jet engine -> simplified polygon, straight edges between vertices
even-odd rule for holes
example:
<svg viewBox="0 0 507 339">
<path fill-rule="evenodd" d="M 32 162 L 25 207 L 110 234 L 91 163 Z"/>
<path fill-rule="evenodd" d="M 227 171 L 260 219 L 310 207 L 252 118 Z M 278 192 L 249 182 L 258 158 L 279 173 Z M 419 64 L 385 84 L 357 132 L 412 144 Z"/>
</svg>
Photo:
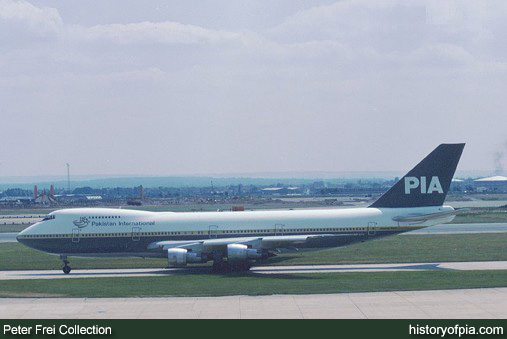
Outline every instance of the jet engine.
<svg viewBox="0 0 507 339">
<path fill-rule="evenodd" d="M 188 251 L 187 249 L 179 248 L 172 248 L 167 250 L 168 258 L 168 262 L 169 266 L 179 267 L 184 266 L 188 263 L 202 263 L 207 262 L 207 258 L 205 254 Z"/>
<path fill-rule="evenodd" d="M 251 259 L 258 259 L 263 258 L 263 251 L 259 250 L 248 248 L 248 246 L 241 244 L 228 244 L 227 247 L 227 257 L 229 261 L 243 261 Z"/>
</svg>

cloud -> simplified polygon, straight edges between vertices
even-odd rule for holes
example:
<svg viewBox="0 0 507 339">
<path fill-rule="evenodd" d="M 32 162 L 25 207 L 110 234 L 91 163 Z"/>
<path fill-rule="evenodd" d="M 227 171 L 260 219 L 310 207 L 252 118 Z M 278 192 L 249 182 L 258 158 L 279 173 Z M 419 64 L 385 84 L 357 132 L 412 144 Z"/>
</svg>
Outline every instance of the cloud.
<svg viewBox="0 0 507 339">
<path fill-rule="evenodd" d="M 104 10 L 91 7 L 84 13 L 76 13 L 76 2 L 54 2 L 58 8 L 49 8 L 23 1 L 0 0 L 0 111 L 7 139 L 20 140 L 19 145 L 2 149 L 0 157 L 18 159 L 10 167 L 13 174 L 18 167 L 33 171 L 33 163 L 41 163 L 40 171 L 50 173 L 66 162 L 91 159 L 85 172 L 101 172 L 100 164 L 112 160 L 111 174 L 127 167 L 129 172 L 164 173 L 159 168 L 182 173 L 198 169 L 203 172 L 303 169 L 309 166 L 315 169 L 370 168 L 374 162 L 388 168 L 394 164 L 380 150 L 406 148 L 412 150 L 433 147 L 436 141 L 457 141 L 475 139 L 479 163 L 488 163 L 480 153 L 499 137 L 504 138 L 507 60 L 505 8 L 497 2 L 463 2 L 376 0 L 340 1 L 294 13 L 280 2 L 279 13 L 271 27 L 244 24 L 236 18 L 234 28 L 220 22 L 223 12 L 220 6 L 210 5 L 205 13 L 196 14 L 173 10 L 162 13 L 143 12 L 137 3 L 115 12 L 122 0 L 111 0 Z M 227 14 L 256 22 L 262 11 L 248 12 L 242 5 L 227 9 Z M 54 161 L 47 162 L 46 146 L 55 144 Z M 166 154 L 152 164 L 153 153 Z M 30 130 L 26 137 L 19 139 L 19 130 Z M 177 169 L 171 159 L 185 159 Z M 16 154 L 27 154 L 22 165 Z M 362 167 L 354 153 L 366 159 Z M 245 158 L 245 149 L 251 162 L 234 161 Z M 116 147 L 126 150 L 128 157 L 116 151 Z M 300 157 L 300 153 L 311 154 L 311 160 Z M 124 162 L 140 156 L 144 161 Z M 92 130 L 94 137 L 79 138 L 75 135 L 88 136 Z"/>
<path fill-rule="evenodd" d="M 176 22 L 147 22 L 124 24 L 120 24 L 98 25 L 90 27 L 75 27 L 70 33 L 76 33 L 76 37 L 89 41 L 103 41 L 120 44 L 182 44 L 186 45 L 199 44 L 211 44 L 233 42 L 239 42 L 242 34 L 224 31 L 208 29 L 193 25 L 187 25 Z"/>
<path fill-rule="evenodd" d="M 101 43 L 124 45 L 154 44 L 159 45 L 209 45 L 229 43 L 246 44 L 248 36 L 240 32 L 231 32 L 223 30 L 210 29 L 194 25 L 184 24 L 172 21 L 154 22 L 147 21 L 135 23 L 117 24 L 110 24 L 87 26 L 72 24 L 65 24 L 57 8 L 39 7 L 25 1 L 0 0 L 0 27 L 2 32 L 0 36 L 12 46 L 22 46 L 27 38 L 34 42 L 42 38 L 60 38 L 66 43 L 94 42 Z"/>
<path fill-rule="evenodd" d="M 296 13 L 271 29 L 268 33 L 273 39 L 283 42 L 298 42 L 312 40 L 332 40 L 352 46 L 369 46 L 381 52 L 401 51 L 405 52 L 417 49 L 422 45 L 438 43 L 459 45 L 470 50 L 470 52 L 487 50 L 491 47 L 504 44 L 500 43 L 501 37 L 505 37 L 506 24 L 503 18 L 507 12 L 507 2 L 503 1 L 412 1 L 392 0 L 382 1 L 360 0 L 356 1 L 345 0 L 324 6 L 319 6 Z"/>
<path fill-rule="evenodd" d="M 24 1 L 20 1 L 0 0 L 0 28 L 9 30 L 3 34 L 7 33 L 16 39 L 20 39 L 19 33 L 23 32 L 39 38 L 56 35 L 62 28 L 64 24 L 57 10 L 53 8 L 35 6 L 28 2 Z"/>
</svg>

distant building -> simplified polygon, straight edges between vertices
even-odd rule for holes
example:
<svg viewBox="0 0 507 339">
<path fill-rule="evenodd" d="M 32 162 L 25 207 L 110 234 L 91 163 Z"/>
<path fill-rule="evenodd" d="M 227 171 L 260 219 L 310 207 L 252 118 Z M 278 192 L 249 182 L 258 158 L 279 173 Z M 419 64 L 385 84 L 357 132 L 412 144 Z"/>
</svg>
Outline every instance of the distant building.
<svg viewBox="0 0 507 339">
<path fill-rule="evenodd" d="M 42 194 L 38 196 L 35 200 L 35 203 L 38 204 L 47 205 L 56 203 L 55 197 L 47 194 L 45 190 L 43 190 Z"/>
<path fill-rule="evenodd" d="M 83 204 L 102 201 L 103 197 L 99 195 L 73 194 L 66 194 L 62 195 L 56 195 L 55 197 L 58 202 L 64 204 L 76 204 L 83 203 Z"/>
<path fill-rule="evenodd" d="M 462 192 L 466 190 L 465 187 L 465 181 L 461 179 L 455 179 L 453 178 L 451 182 L 450 189 L 451 192 Z"/>
<path fill-rule="evenodd" d="M 266 195 L 300 195 L 303 193 L 301 188 L 297 187 L 267 187 L 269 188 L 265 188 L 261 189 L 261 192 Z"/>
<path fill-rule="evenodd" d="M 35 200 L 31 197 L 21 196 L 9 196 L 7 197 L 1 197 L 0 200 L 0 204 L 3 205 L 18 205 L 29 204 L 33 202 Z"/>
<path fill-rule="evenodd" d="M 490 177 L 482 178 L 474 180 L 474 187 L 476 192 L 507 192 L 507 177 L 503 176 L 494 176 Z"/>
</svg>

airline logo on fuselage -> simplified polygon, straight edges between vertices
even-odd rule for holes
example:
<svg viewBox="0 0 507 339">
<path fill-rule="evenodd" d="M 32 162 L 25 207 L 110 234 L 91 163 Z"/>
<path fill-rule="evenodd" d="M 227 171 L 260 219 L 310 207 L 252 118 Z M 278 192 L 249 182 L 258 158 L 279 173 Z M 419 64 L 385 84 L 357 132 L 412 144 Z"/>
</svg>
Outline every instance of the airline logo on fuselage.
<svg viewBox="0 0 507 339">
<path fill-rule="evenodd" d="M 89 225 L 89 219 L 86 217 L 80 217 L 80 219 L 79 220 L 75 220 L 73 221 L 74 225 L 78 227 L 79 228 L 83 228 Z"/>
<path fill-rule="evenodd" d="M 421 177 L 405 177 L 404 180 L 405 194 L 411 194 L 414 189 L 420 188 L 420 194 L 430 194 L 435 192 L 443 194 L 443 190 L 438 176 L 432 176 L 429 181 L 427 177 L 423 176 Z"/>
</svg>

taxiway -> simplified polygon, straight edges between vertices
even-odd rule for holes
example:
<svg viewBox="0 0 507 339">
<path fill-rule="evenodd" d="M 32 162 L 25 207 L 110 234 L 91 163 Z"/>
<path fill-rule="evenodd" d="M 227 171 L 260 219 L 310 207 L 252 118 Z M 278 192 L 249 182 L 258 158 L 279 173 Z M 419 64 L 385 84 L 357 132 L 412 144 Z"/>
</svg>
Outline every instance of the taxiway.
<svg viewBox="0 0 507 339">
<path fill-rule="evenodd" d="M 507 288 L 477 289 L 354 293 L 302 295 L 240 296 L 210 297 L 121 298 L 3 298 L 0 307 L 0 318 L 7 319 L 31 318 L 35 319 L 58 318 L 72 319 L 81 318 L 91 319 L 98 318 L 182 318 L 186 319 L 209 318 L 294 318 L 298 319 L 309 318 L 408 318 L 416 319 L 441 318 L 458 318 L 462 319 L 481 318 L 507 318 Z"/>
<path fill-rule="evenodd" d="M 17 234 L 18 233 L 9 232 L 7 233 L 0 233 L 0 243 L 15 242 L 17 242 L 16 238 Z"/>
<path fill-rule="evenodd" d="M 250 269 L 250 273 L 259 274 L 334 273 L 359 272 L 388 272 L 411 271 L 457 270 L 463 271 L 470 270 L 502 270 L 507 269 L 507 261 L 485 261 L 483 262 L 451 262 L 429 263 L 407 263 L 385 264 L 361 264 L 339 265 L 309 265 L 287 266 L 255 266 Z M 189 267 L 185 268 L 152 269 L 92 269 L 74 270 L 68 275 L 64 274 L 59 270 L 37 270 L 15 271 L 0 271 L 0 280 L 52 279 L 94 278 L 129 277 L 136 277 L 167 276 L 179 274 L 206 274 L 210 273 L 211 267 Z"/>
</svg>

